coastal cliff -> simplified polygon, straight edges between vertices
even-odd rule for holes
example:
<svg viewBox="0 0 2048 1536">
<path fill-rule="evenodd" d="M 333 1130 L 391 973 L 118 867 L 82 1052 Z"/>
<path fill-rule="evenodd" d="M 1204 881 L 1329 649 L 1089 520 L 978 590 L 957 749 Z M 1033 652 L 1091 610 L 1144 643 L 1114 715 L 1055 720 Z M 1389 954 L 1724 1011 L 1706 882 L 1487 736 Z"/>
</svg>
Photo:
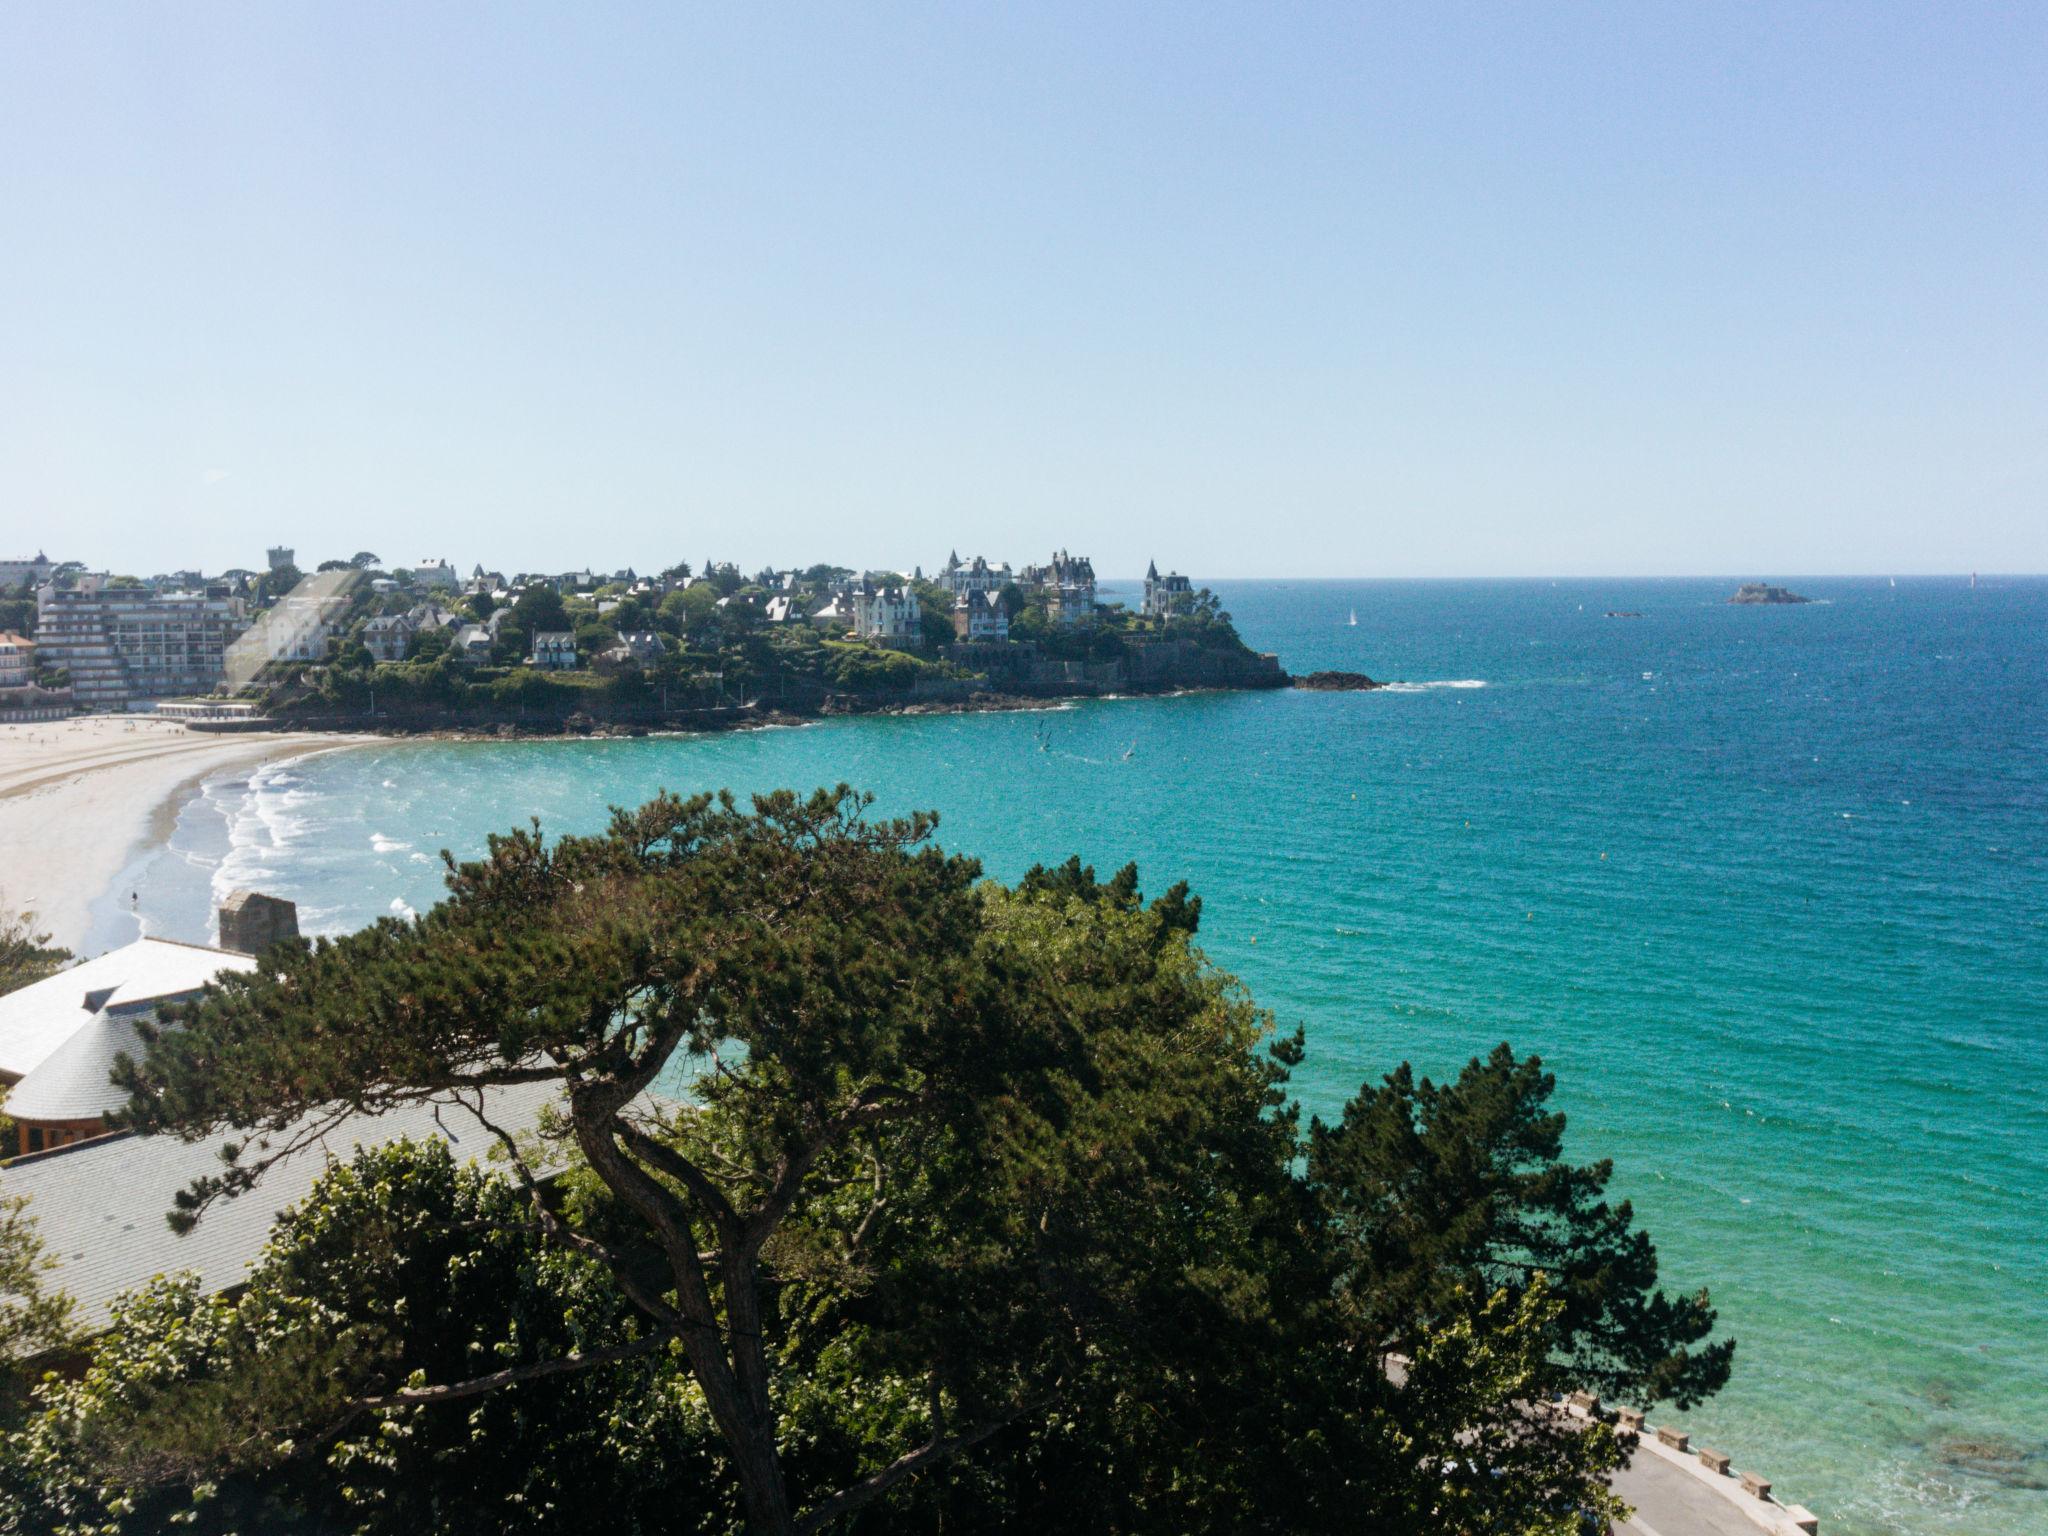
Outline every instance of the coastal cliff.
<svg viewBox="0 0 2048 1536">
<path fill-rule="evenodd" d="M 382 666 L 367 674 L 309 675 L 272 690 L 263 707 L 269 720 L 298 729 L 513 734 L 678 729 L 719 730 L 777 721 L 847 714 L 1008 709 L 1065 699 L 1202 690 L 1278 689 L 1293 682 L 1274 655 L 1253 652 L 1226 626 L 1180 635 L 1098 637 L 1096 645 L 1041 646 L 1032 642 L 962 643 L 944 647 L 936 658 L 862 645 L 841 647 L 863 665 L 842 664 L 812 672 L 763 667 L 749 675 L 728 673 L 709 686 L 697 681 L 666 683 L 637 669 L 560 673 L 514 668 L 464 668 L 450 661 Z"/>
</svg>

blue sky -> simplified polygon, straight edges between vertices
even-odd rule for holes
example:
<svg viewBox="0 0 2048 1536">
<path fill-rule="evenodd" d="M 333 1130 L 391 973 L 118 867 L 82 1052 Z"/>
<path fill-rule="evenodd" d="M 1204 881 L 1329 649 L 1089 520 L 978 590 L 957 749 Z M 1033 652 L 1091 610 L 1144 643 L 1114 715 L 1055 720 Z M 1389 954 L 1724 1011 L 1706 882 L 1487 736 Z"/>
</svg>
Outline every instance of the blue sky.
<svg viewBox="0 0 2048 1536">
<path fill-rule="evenodd" d="M 263 545 L 532 568 L 721 559 L 933 565 L 953 546 L 1024 561 L 1064 544 L 1120 575 L 1152 558 L 1204 576 L 2048 571 L 2048 8 L 2033 6 L 860 5 L 684 6 L 8 6 L 0 36 L 0 554 L 31 546 L 129 570 L 256 563 Z"/>
</svg>

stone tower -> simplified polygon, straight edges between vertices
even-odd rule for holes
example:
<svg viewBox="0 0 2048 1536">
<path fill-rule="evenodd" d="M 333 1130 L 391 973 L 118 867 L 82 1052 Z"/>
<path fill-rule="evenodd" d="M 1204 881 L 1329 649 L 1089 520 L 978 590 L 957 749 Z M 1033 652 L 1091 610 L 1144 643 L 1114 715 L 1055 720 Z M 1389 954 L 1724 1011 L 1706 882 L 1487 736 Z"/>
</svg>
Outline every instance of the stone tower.
<svg viewBox="0 0 2048 1536">
<path fill-rule="evenodd" d="M 219 948 L 253 955 L 258 954 L 279 942 L 298 937 L 296 909 L 294 902 L 246 890 L 236 890 L 219 909 Z"/>
</svg>

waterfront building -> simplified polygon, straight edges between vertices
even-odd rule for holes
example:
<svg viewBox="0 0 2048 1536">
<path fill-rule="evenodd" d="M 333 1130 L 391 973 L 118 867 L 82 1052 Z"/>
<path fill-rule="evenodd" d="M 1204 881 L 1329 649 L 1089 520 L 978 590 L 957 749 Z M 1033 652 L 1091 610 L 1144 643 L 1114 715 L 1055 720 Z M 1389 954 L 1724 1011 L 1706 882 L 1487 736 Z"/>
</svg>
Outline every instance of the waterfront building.
<svg viewBox="0 0 2048 1536">
<path fill-rule="evenodd" d="M 0 689 L 20 688 L 33 684 L 36 676 L 35 642 L 13 631 L 0 631 Z"/>
<path fill-rule="evenodd" d="M 914 593 L 906 586 L 891 586 L 864 580 L 852 592 L 853 629 L 855 637 L 888 646 L 913 647 L 921 640 L 921 607 Z"/>
<path fill-rule="evenodd" d="M 618 644 L 603 653 L 601 659 L 613 665 L 637 664 L 646 665 L 657 661 L 666 652 L 668 641 L 657 631 L 628 631 L 620 633 Z"/>
<path fill-rule="evenodd" d="M 292 661 L 320 661 L 326 659 L 333 636 L 348 617 L 351 590 L 361 578 L 356 570 L 344 568 L 304 577 L 227 648 L 224 667 L 226 683 L 233 690 L 251 685 L 269 665 Z"/>
<path fill-rule="evenodd" d="M 1033 591 L 1043 605 L 1048 618 L 1057 623 L 1070 624 L 1092 616 L 1096 605 L 1097 582 L 1090 558 L 1072 556 L 1062 548 L 1045 566 L 1026 567 L 1020 574 L 1020 583 Z"/>
<path fill-rule="evenodd" d="M 810 616 L 810 622 L 821 631 L 830 634 L 844 634 L 853 628 L 854 620 L 854 605 L 852 595 L 850 591 L 834 593 L 824 605 L 814 611 Z"/>
<path fill-rule="evenodd" d="M 440 559 L 420 561 L 411 568 L 414 586 L 454 592 L 460 584 L 456 570 L 448 561 Z"/>
<path fill-rule="evenodd" d="M 573 631 L 541 631 L 533 634 L 528 664 L 544 670 L 574 670 L 579 663 Z"/>
<path fill-rule="evenodd" d="M 141 586 L 112 586 L 101 576 L 85 576 L 72 588 L 43 587 L 38 593 L 38 642 L 43 666 L 68 670 L 77 703 L 90 710 L 146 708 L 159 698 L 211 692 L 222 683 L 227 648 L 248 624 L 242 599 L 191 592 L 153 592 Z"/>
<path fill-rule="evenodd" d="M 494 647 L 494 636 L 487 626 L 473 623 L 458 626 L 452 637 L 450 655 L 459 662 L 470 665 L 488 663 Z"/>
<path fill-rule="evenodd" d="M 167 1005 L 191 1000 L 220 974 L 254 970 L 254 954 L 298 933 L 294 904 L 248 891 L 236 891 L 219 911 L 220 948 L 145 937 L 0 998 L 0 1081 L 7 1082 L 7 1116 L 17 1126 L 18 1153 L 27 1155 L 106 1135 L 108 1117 L 126 1101 L 126 1094 L 108 1079 L 117 1055 L 140 1059 L 147 1049 L 143 1031 Z"/>
<path fill-rule="evenodd" d="M 37 587 L 48 581 L 57 566 L 43 552 L 39 551 L 33 558 L 0 559 L 0 589 L 23 587 Z"/>
<path fill-rule="evenodd" d="M 1009 638 L 1009 615 L 1001 599 L 1000 590 L 984 590 L 961 593 L 956 599 L 952 616 L 956 639 L 966 642 L 1002 642 Z"/>
<path fill-rule="evenodd" d="M 455 628 L 459 631 L 463 623 L 455 614 L 436 603 L 417 603 L 404 613 L 381 615 L 368 620 L 364 625 L 359 638 L 379 664 L 399 662 L 406 659 L 417 636 L 428 630 Z M 494 625 L 489 632 L 492 639 L 497 638 Z"/>
<path fill-rule="evenodd" d="M 409 614 L 375 616 L 364 624 L 360 638 L 378 664 L 387 664 L 404 660 L 417 630 Z"/>
<path fill-rule="evenodd" d="M 936 578 L 937 582 L 956 598 L 973 593 L 998 591 L 1017 580 L 1007 562 L 999 566 L 992 565 L 983 557 L 978 555 L 968 562 L 963 562 L 954 550 Z"/>
<path fill-rule="evenodd" d="M 1194 596 L 1190 578 L 1177 573 L 1159 574 L 1155 561 L 1148 564 L 1144 590 L 1143 611 L 1146 617 L 1164 618 L 1187 611 L 1193 606 Z"/>
<path fill-rule="evenodd" d="M 0 631 L 0 723 L 15 724 L 65 718 L 73 712 L 73 691 L 69 688 L 47 689 L 37 685 L 36 646 L 34 641 L 12 631 Z"/>
</svg>

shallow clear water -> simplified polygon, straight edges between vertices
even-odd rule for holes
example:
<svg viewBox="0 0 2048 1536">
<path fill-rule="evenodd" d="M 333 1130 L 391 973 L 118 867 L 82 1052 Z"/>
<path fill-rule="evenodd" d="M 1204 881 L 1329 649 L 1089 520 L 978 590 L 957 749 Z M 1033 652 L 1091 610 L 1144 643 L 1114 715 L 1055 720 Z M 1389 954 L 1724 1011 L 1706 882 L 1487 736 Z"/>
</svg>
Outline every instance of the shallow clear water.
<svg viewBox="0 0 2048 1536">
<path fill-rule="evenodd" d="M 1709 1284 L 1740 1350 L 1735 1384 L 1687 1424 L 1843 1532 L 2048 1533 L 2048 607 L 2048 581 L 1791 581 L 1824 603 L 1792 608 L 1730 608 L 1732 582 L 1219 583 L 1246 636 L 1296 671 L 1345 666 L 1419 686 L 1368 694 L 1218 695 L 1092 703 L 1048 713 L 861 720 L 723 736 L 595 742 L 401 743 L 343 752 L 213 785 L 182 817 L 172 849 L 134 870 L 100 915 L 101 938 L 119 938 L 131 886 L 153 931 L 201 938 L 210 895 L 247 884 L 296 899 L 309 929 L 333 932 L 437 899 L 440 848 L 473 853 L 487 832 L 525 821 L 585 829 L 656 790 L 853 783 L 878 792 L 883 810 L 936 807 L 944 839 L 1005 877 L 1074 851 L 1105 868 L 1136 858 L 1152 891 L 1185 877 L 1205 899 L 1204 945 L 1312 1046 L 1297 1088 L 1322 1113 L 1403 1057 L 1438 1075 L 1504 1038 L 1555 1066 L 1577 1155 L 1611 1156 L 1679 1287 Z"/>
</svg>

